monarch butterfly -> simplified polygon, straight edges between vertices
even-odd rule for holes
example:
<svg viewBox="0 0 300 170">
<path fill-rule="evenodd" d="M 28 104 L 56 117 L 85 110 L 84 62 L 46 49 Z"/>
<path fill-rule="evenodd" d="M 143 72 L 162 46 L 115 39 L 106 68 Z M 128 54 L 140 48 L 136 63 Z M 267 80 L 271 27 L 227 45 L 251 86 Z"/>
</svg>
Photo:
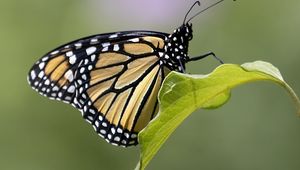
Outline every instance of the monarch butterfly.
<svg viewBox="0 0 300 170">
<path fill-rule="evenodd" d="M 137 135 L 158 112 L 158 104 L 157 95 L 163 80 L 170 71 L 174 71 L 184 72 L 185 68 L 185 63 L 203 58 L 211 55 L 220 61 L 212 52 L 198 57 L 189 58 L 187 54 L 188 50 L 188 43 L 192 38 L 192 25 L 189 21 L 203 11 L 223 1 L 222 0 L 195 14 L 187 20 L 187 16 L 196 4 L 200 5 L 199 1 L 195 2 L 186 14 L 182 25 L 171 34 L 151 31 L 133 31 L 117 32 L 95 35 L 76 40 L 59 47 L 48 53 L 35 63 L 29 72 L 28 77 L 29 84 L 42 95 L 52 99 L 60 100 L 71 105 L 80 110 L 84 119 L 91 123 L 97 133 L 111 144 L 125 147 L 138 144 Z"/>
</svg>

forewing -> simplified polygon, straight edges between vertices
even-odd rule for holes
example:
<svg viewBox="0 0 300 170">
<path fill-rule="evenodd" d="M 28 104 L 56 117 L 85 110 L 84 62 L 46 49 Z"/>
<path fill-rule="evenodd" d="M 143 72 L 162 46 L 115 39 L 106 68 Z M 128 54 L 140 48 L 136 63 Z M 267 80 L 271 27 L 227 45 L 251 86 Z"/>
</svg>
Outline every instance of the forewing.
<svg viewBox="0 0 300 170">
<path fill-rule="evenodd" d="M 127 32 L 116 32 L 112 33 L 95 35 L 76 40 L 61 46 L 43 56 L 42 58 L 35 63 L 29 72 L 28 77 L 28 81 L 32 88 L 39 92 L 41 94 L 52 99 L 61 100 L 72 104 L 77 107 L 73 102 L 75 95 L 75 82 L 78 69 L 80 63 L 89 60 L 93 60 L 93 53 L 98 53 L 107 49 L 110 44 L 128 40 L 146 35 L 157 34 L 163 37 L 163 33 L 159 33 L 144 31 L 129 31 Z"/>
</svg>

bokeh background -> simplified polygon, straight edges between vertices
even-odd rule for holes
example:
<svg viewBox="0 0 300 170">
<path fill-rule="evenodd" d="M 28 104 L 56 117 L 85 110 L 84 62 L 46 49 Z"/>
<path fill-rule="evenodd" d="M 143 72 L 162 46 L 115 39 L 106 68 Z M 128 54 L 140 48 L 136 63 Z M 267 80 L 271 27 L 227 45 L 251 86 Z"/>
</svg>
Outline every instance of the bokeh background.
<svg viewBox="0 0 300 170">
<path fill-rule="evenodd" d="M 116 31 L 141 29 L 171 32 L 180 25 L 187 10 L 195 0 L 144 0 L 108 1 L 87 0 L 83 1 L 61 0 L 42 1 L 38 0 L 0 0 L 0 81 L 0 170 L 7 170 L 108 170 L 127 170 L 134 168 L 139 158 L 137 147 L 127 149 L 111 146 L 97 136 L 93 129 L 81 117 L 79 112 L 71 106 L 55 101 L 51 101 L 32 90 L 27 83 L 26 76 L 33 63 L 45 53 L 59 45 L 78 38 L 94 34 Z M 267 82 L 258 82 L 238 87 L 233 90 L 231 100 L 224 106 L 216 110 L 200 110 L 191 115 L 176 131 L 165 144 L 148 167 L 149 170 L 166 169 L 178 170 L 185 169 L 228 170 L 300 170 L 300 120 L 295 114 L 295 109 L 291 99 L 281 87 Z M 269 61 L 280 69 L 285 79 L 300 96 L 300 18 L 300 0 L 283 1 L 279 0 L 239 0 L 235 2 L 228 0 L 218 6 L 205 12 L 193 20 L 194 38 L 190 45 L 190 56 L 196 56 L 212 50 L 226 62 L 239 64 L 257 60 Z M 188 65 L 188 72 L 195 74 L 207 74 L 219 64 L 214 59 L 209 58 Z M 202 0 L 202 8 L 216 1 Z"/>
</svg>

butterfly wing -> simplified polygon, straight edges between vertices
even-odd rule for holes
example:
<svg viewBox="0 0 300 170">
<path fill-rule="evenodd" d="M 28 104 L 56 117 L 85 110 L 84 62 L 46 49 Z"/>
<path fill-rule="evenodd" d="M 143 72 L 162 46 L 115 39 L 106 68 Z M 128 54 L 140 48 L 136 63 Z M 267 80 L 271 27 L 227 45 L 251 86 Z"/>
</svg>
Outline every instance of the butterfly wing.
<svg viewBox="0 0 300 170">
<path fill-rule="evenodd" d="M 161 65 L 159 53 L 163 50 L 164 44 L 164 40 L 167 34 L 154 32 L 142 31 L 133 31 L 129 32 L 114 33 L 98 35 L 78 40 L 63 46 L 46 55 L 42 58 L 32 67 L 28 77 L 30 85 L 43 95 L 53 99 L 62 100 L 78 108 L 82 113 L 84 118 L 93 125 L 98 134 L 109 142 L 116 145 L 127 146 L 137 144 L 137 133 L 144 128 L 157 112 L 158 107 L 157 102 L 157 94 L 163 79 L 166 74 L 171 71 Z"/>
</svg>

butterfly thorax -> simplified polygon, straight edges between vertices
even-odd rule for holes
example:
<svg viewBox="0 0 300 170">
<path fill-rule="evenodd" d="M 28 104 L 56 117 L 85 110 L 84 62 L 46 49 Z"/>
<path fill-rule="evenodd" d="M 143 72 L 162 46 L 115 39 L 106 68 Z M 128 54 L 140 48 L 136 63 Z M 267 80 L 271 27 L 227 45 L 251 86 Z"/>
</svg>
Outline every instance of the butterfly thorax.
<svg viewBox="0 0 300 170">
<path fill-rule="evenodd" d="M 188 58 L 188 48 L 189 42 L 192 38 L 192 25 L 188 23 L 182 25 L 166 38 L 165 43 L 164 50 L 164 54 L 162 58 L 162 61 L 169 69 L 178 71 L 183 72 L 185 68 L 185 64 Z"/>
</svg>

